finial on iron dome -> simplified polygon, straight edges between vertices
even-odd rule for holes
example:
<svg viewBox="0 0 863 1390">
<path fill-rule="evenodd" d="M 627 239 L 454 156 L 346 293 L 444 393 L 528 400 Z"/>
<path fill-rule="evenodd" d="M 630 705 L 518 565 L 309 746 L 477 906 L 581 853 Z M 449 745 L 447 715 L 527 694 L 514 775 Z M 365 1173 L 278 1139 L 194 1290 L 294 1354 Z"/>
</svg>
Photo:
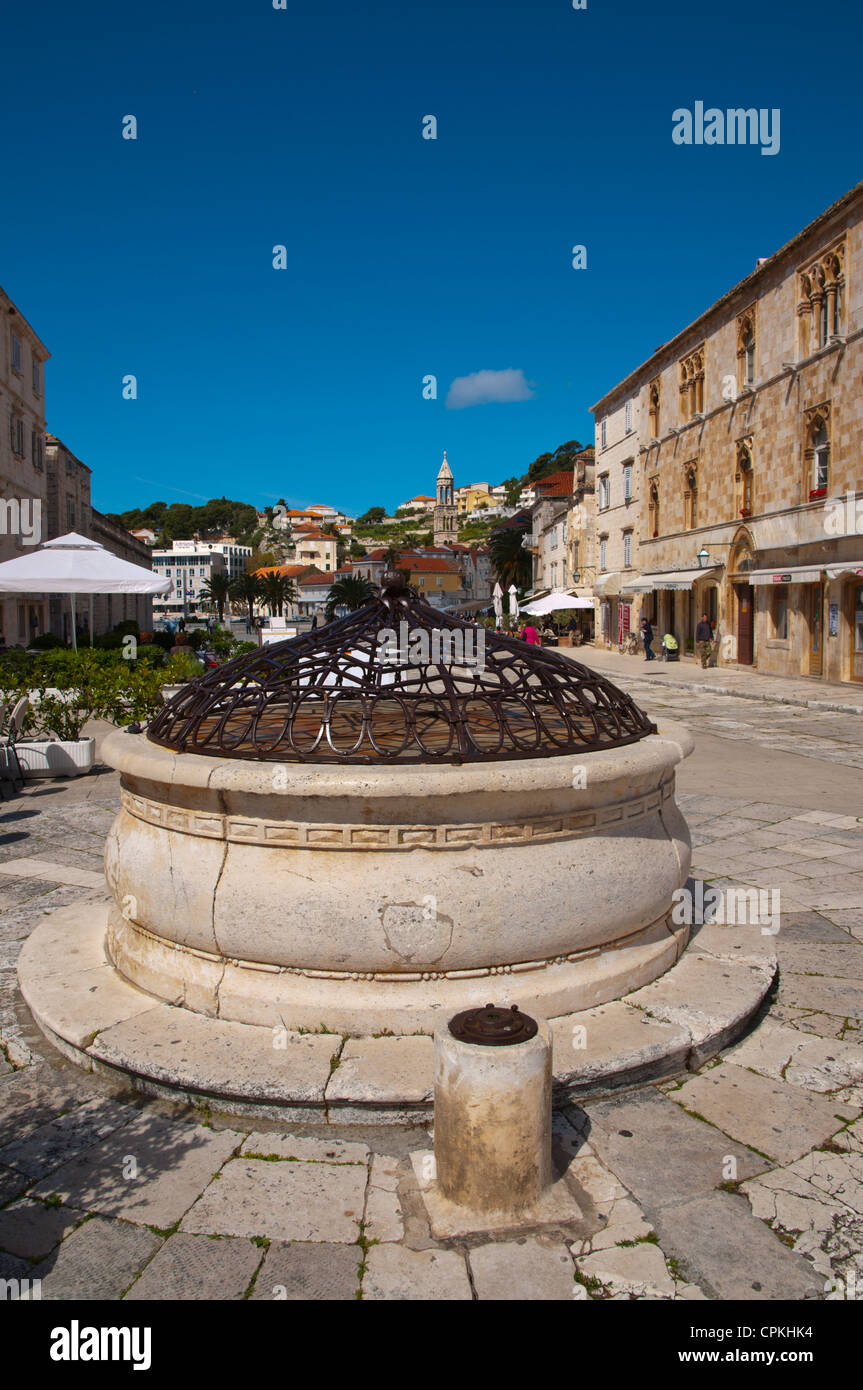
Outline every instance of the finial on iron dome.
<svg viewBox="0 0 863 1390">
<path fill-rule="evenodd" d="M 382 576 L 381 585 L 381 596 L 385 604 L 389 605 L 393 602 L 402 602 L 410 596 L 410 589 L 403 572 L 389 568 Z"/>
</svg>

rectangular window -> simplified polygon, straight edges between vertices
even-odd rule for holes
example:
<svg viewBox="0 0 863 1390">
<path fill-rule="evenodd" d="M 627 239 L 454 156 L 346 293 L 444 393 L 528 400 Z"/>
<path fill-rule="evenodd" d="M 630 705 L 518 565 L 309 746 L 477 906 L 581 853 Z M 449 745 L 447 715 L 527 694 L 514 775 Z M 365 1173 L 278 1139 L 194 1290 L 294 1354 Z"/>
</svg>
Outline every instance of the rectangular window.
<svg viewBox="0 0 863 1390">
<path fill-rule="evenodd" d="M 75 504 L 74 499 L 67 497 L 66 502 L 66 509 L 67 527 L 70 531 L 74 529 L 75 523 Z"/>
<path fill-rule="evenodd" d="M 625 464 L 623 470 L 623 478 L 624 500 L 629 502 L 632 498 L 632 464 Z"/>
<path fill-rule="evenodd" d="M 609 507 L 610 494 L 609 479 L 608 475 L 602 475 L 599 480 L 599 495 L 598 504 L 600 511 Z"/>
<path fill-rule="evenodd" d="M 41 390 L 41 366 L 38 360 L 34 357 L 32 363 L 32 386 L 34 394 L 39 395 Z"/>
<path fill-rule="evenodd" d="M 632 563 L 632 535 L 630 531 L 623 534 L 624 560 L 624 567 L 629 568 Z"/>
<path fill-rule="evenodd" d="M 625 429 L 627 433 L 632 432 L 632 400 L 626 402 L 625 407 Z"/>
<path fill-rule="evenodd" d="M 22 369 L 22 344 L 20 339 L 13 333 L 11 336 L 11 361 L 13 370 L 20 374 Z"/>
<path fill-rule="evenodd" d="M 605 448 L 607 443 L 607 422 L 605 418 L 601 422 L 601 448 Z"/>
<path fill-rule="evenodd" d="M 600 539 L 600 571 L 605 573 L 607 565 L 607 539 Z"/>
<path fill-rule="evenodd" d="M 783 585 L 777 587 L 773 594 L 773 615 L 774 635 L 777 639 L 788 640 L 788 588 Z"/>
</svg>

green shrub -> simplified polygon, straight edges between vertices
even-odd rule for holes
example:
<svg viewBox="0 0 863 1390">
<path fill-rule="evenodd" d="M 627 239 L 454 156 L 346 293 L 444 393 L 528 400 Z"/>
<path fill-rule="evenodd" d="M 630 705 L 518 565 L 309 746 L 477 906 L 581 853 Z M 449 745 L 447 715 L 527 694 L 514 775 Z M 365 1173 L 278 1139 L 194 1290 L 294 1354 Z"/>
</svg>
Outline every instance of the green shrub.
<svg viewBox="0 0 863 1390">
<path fill-rule="evenodd" d="M 160 673 L 162 684 L 179 685 L 187 683 L 203 673 L 203 665 L 190 649 L 181 649 L 173 654 L 168 660 Z"/>
<path fill-rule="evenodd" d="M 56 648 L 61 648 L 66 646 L 63 640 L 52 633 L 45 633 L 35 638 L 30 644 L 31 649 L 44 650 Z"/>
</svg>

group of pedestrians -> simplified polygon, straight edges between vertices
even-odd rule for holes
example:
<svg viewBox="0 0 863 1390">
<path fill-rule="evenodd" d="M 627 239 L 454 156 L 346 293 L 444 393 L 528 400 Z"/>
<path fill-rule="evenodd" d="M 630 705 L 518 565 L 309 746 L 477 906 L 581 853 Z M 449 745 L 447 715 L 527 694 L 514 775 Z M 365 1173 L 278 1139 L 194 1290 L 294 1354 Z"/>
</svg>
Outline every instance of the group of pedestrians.
<svg viewBox="0 0 863 1390">
<path fill-rule="evenodd" d="M 713 653 L 714 637 L 713 630 L 707 614 L 705 612 L 696 627 L 695 638 L 695 650 L 704 670 L 708 667 Z M 654 634 L 652 626 L 646 617 L 641 620 L 640 633 L 643 643 L 646 661 L 655 660 L 656 656 L 652 649 Z M 667 633 L 661 638 L 664 655 L 667 660 L 679 660 L 679 645 L 673 634 Z"/>
</svg>

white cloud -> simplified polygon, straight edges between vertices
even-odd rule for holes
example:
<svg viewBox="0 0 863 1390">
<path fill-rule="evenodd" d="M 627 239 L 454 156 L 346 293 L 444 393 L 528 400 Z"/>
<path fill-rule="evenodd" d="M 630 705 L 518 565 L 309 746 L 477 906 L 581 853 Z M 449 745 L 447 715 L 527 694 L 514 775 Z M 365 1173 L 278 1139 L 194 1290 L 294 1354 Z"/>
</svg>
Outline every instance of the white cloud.
<svg viewBox="0 0 863 1390">
<path fill-rule="evenodd" d="M 481 370 L 466 376 L 454 379 L 449 388 L 445 403 L 447 409 L 459 409 L 491 403 L 508 403 L 533 399 L 533 393 L 521 369 Z"/>
</svg>

